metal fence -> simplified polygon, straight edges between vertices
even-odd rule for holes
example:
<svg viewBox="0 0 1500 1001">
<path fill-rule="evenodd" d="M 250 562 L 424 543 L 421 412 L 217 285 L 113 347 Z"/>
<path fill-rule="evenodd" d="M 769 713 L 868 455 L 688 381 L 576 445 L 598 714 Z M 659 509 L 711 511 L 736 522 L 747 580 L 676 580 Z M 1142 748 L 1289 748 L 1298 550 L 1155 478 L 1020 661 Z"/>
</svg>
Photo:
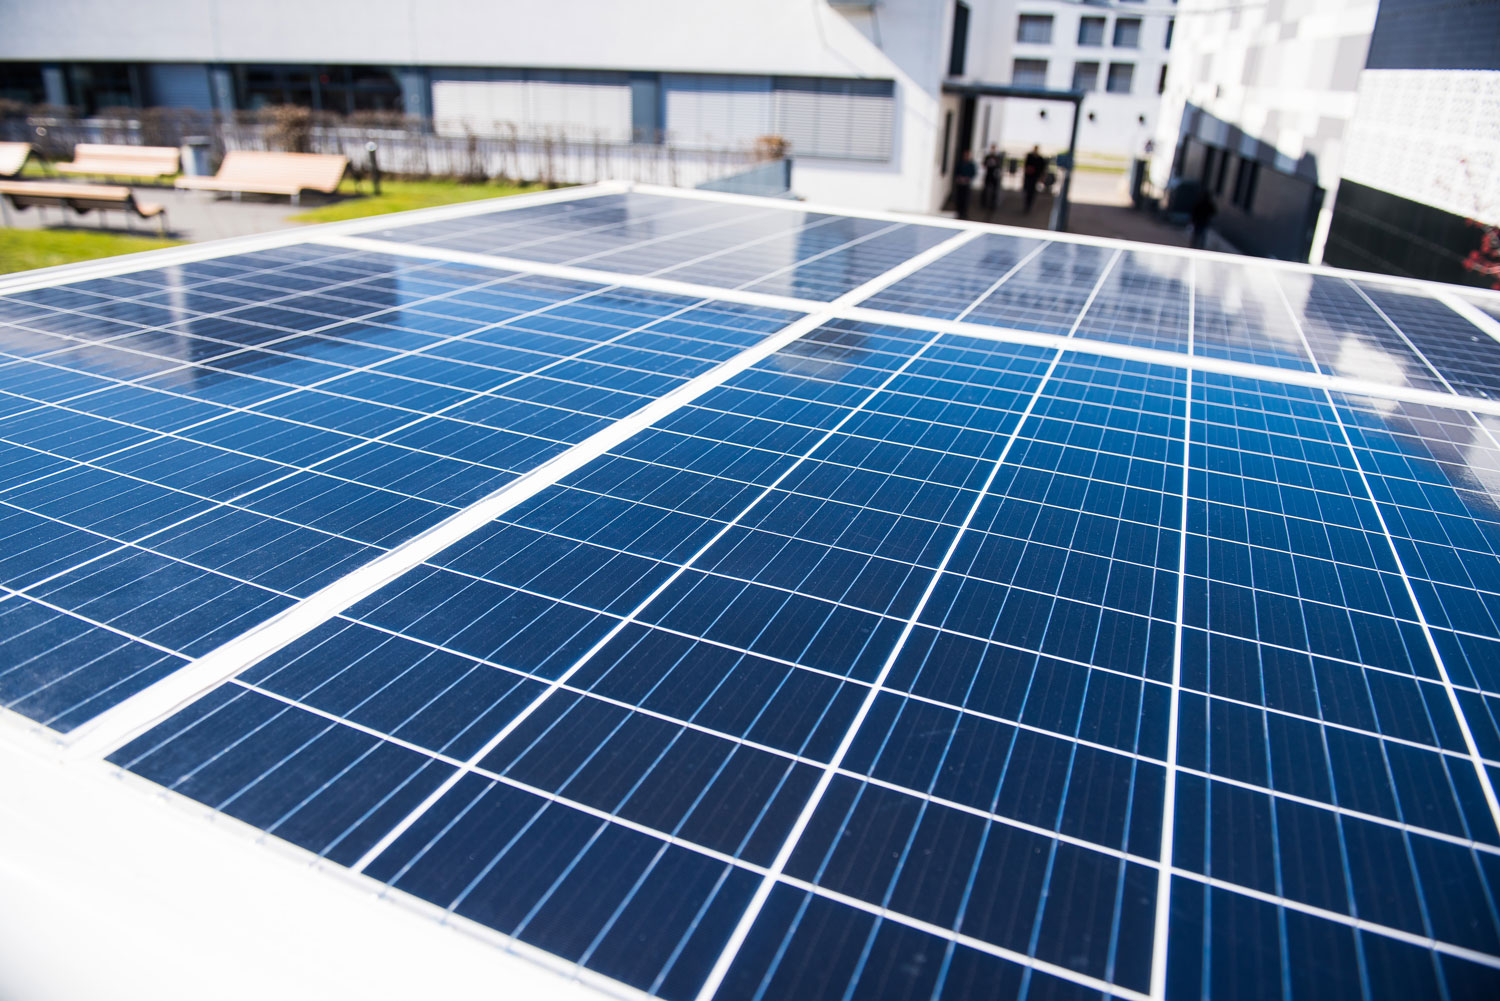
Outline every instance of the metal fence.
<svg viewBox="0 0 1500 1001">
<path fill-rule="evenodd" d="M 616 179 L 690 188 L 733 175 L 778 158 L 763 147 L 725 148 L 686 147 L 664 142 L 611 141 L 565 129 L 497 123 L 483 135 L 436 135 L 430 120 L 403 118 L 393 122 L 358 123 L 302 113 L 225 116 L 177 109 L 149 109 L 128 115 L 82 118 L 46 112 L 0 118 L 0 140 L 32 142 L 47 159 L 69 159 L 77 143 L 181 146 L 199 139 L 207 142 L 213 167 L 227 151 L 276 149 L 303 152 L 344 154 L 357 175 L 370 169 L 372 144 L 382 174 L 417 178 L 442 177 L 477 181 L 499 179 L 564 184 Z"/>
</svg>

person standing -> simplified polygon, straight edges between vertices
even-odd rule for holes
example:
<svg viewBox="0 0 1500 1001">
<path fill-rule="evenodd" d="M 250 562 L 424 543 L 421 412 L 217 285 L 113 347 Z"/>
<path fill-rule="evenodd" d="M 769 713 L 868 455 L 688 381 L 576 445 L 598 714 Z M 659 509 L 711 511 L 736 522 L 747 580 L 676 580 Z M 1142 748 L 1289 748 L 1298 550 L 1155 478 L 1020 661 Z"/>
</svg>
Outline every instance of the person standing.
<svg viewBox="0 0 1500 1001">
<path fill-rule="evenodd" d="M 1040 152 L 1039 146 L 1035 146 L 1026 156 L 1023 169 L 1024 210 L 1027 214 L 1031 211 L 1036 197 L 1037 188 L 1046 169 L 1048 161 Z"/>
<path fill-rule="evenodd" d="M 996 145 L 992 143 L 983 160 L 984 172 L 982 186 L 982 205 L 986 210 L 993 211 L 997 206 L 1003 166 L 1003 158 Z"/>
<path fill-rule="evenodd" d="M 974 180 L 977 170 L 971 150 L 965 149 L 955 171 L 954 201 L 957 218 L 968 219 L 968 207 Z"/>
<path fill-rule="evenodd" d="M 1199 193 L 1192 206 L 1190 212 L 1192 226 L 1191 247 L 1204 250 L 1210 223 L 1217 211 L 1215 202 L 1206 186 L 1200 186 Z"/>
</svg>

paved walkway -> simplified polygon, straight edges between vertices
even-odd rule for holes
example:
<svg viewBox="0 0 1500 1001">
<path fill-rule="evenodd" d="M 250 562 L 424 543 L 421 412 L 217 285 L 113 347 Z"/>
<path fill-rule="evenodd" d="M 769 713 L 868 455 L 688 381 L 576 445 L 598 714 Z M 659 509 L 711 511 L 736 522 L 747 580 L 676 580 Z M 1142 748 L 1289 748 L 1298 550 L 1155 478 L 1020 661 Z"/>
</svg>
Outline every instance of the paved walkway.
<svg viewBox="0 0 1500 1001">
<path fill-rule="evenodd" d="M 1080 171 L 1075 174 L 1070 195 L 1069 232 L 1079 235 L 1105 237 L 1180 247 L 1189 247 L 1190 229 L 1167 223 L 1145 211 L 1136 209 L 1130 204 L 1127 173 Z M 1002 189 L 1000 201 L 992 212 L 979 205 L 980 193 L 977 187 L 971 200 L 969 218 L 979 221 L 1046 230 L 1050 223 L 1054 197 L 1040 191 L 1030 213 L 1025 213 L 1023 193 L 1017 186 Z M 1237 254 L 1236 248 L 1211 232 L 1207 248 Z"/>
</svg>

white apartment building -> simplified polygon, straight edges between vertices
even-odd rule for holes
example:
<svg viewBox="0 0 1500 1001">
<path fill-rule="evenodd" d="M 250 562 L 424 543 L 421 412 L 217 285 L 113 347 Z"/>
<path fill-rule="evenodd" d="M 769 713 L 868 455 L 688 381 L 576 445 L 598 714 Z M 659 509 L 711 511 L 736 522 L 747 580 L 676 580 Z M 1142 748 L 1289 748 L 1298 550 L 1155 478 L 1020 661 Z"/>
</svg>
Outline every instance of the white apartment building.
<svg viewBox="0 0 1500 1001">
<path fill-rule="evenodd" d="M 1261 5 L 1226 6 L 1218 0 L 1182 0 L 1152 171 L 1152 180 L 1206 185 L 1218 203 L 1215 229 L 1246 252 L 1452 282 L 1481 282 L 1462 262 L 1478 246 L 1479 232 L 1469 221 L 1500 224 L 1500 0 L 1350 0 L 1337 6 L 1318 0 L 1279 0 Z"/>
<path fill-rule="evenodd" d="M 1078 132 L 1078 154 L 1085 161 L 1117 162 L 1143 156 L 1147 140 L 1154 136 L 1175 22 L 1175 6 L 1163 0 L 1083 3 L 1052 0 L 1019 0 L 1006 6 L 1013 10 L 1008 33 L 1010 65 L 1004 69 L 1012 85 L 1085 92 Z M 1052 102 L 1010 98 L 988 100 L 981 110 L 981 143 L 997 142 L 1009 150 L 1028 149 L 1035 144 L 1052 153 L 1068 147 L 1071 124 L 1069 109 Z"/>
<path fill-rule="evenodd" d="M 665 143 L 684 150 L 735 149 L 775 136 L 790 146 L 793 191 L 808 198 L 853 206 L 926 212 L 941 206 L 951 186 L 951 165 L 962 146 L 1064 149 L 1071 124 L 1071 104 L 946 94 L 955 84 L 1089 89 L 1078 124 L 1082 151 L 1119 158 L 1135 155 L 1152 125 L 1172 8 L 1127 0 L 1105 5 L 1035 0 L 654 0 L 554 0 L 546 4 L 429 0 L 157 0 L 127 5 L 101 0 L 54 0 L 50 3 L 0 3 L 0 100 L 71 107 L 84 116 L 115 108 L 176 107 L 225 114 L 287 102 L 343 114 L 398 111 L 427 120 L 438 134 L 546 133 L 605 143 Z"/>
<path fill-rule="evenodd" d="M 0 99 L 71 106 L 88 115 L 109 107 L 188 107 L 224 113 L 289 102 L 341 113 L 396 110 L 432 119 L 440 133 L 515 127 L 602 141 L 668 142 L 683 147 L 733 148 L 778 135 L 791 145 L 798 194 L 847 204 L 920 211 L 928 209 L 942 62 L 952 10 L 944 0 L 889 0 L 845 9 L 817 0 L 653 0 L 648 5 L 605 0 L 554 0 L 545 4 L 426 0 L 152 0 L 134 5 L 92 0 L 56 0 L 51 3 L 0 3 Z"/>
</svg>

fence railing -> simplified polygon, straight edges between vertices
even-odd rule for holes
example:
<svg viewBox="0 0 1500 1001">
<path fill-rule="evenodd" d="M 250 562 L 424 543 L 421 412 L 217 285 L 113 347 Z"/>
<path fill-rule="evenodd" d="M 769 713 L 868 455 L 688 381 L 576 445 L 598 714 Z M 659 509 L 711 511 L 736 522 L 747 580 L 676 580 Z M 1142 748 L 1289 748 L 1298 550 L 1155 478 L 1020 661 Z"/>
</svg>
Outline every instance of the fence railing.
<svg viewBox="0 0 1500 1001">
<path fill-rule="evenodd" d="M 431 120 L 405 118 L 394 124 L 296 120 L 291 123 L 268 115 L 257 120 L 175 109 L 149 109 L 130 115 L 81 118 L 58 114 L 35 114 L 0 118 L 0 140 L 32 142 L 47 159 L 68 159 L 78 143 L 100 143 L 180 146 L 195 140 L 207 140 L 213 167 L 226 151 L 271 149 L 344 154 L 357 174 L 370 169 L 371 143 L 382 174 L 415 177 L 449 177 L 472 180 L 505 179 L 560 184 L 616 179 L 683 187 L 697 186 L 749 170 L 768 161 L 765 147 L 708 148 L 603 139 L 567 129 L 497 123 L 483 135 L 440 135 L 433 131 Z"/>
</svg>

